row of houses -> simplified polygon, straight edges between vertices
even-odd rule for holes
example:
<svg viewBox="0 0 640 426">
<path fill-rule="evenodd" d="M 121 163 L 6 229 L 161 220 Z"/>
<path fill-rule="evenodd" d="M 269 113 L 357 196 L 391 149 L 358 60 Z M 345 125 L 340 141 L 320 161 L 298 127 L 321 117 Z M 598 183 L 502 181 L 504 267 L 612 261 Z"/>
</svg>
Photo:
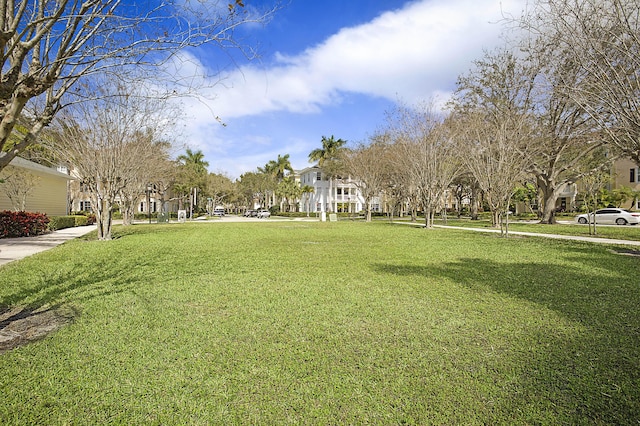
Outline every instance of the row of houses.
<svg viewBox="0 0 640 426">
<path fill-rule="evenodd" d="M 77 211 L 91 211 L 89 194 L 82 191 L 82 187 L 69 173 L 65 167 L 51 168 L 17 157 L 0 174 L 5 183 L 0 184 L 0 210 L 13 210 L 15 203 L 8 194 L 9 185 L 29 175 L 29 180 L 20 182 L 23 187 L 28 186 L 24 194 L 24 210 L 45 213 L 51 216 L 62 215 Z M 329 180 L 316 165 L 294 172 L 294 178 L 303 186 L 307 185 L 313 188 L 313 192 L 307 194 L 298 201 L 295 208 L 299 211 L 313 213 L 330 212 L 359 213 L 365 210 L 365 201 L 355 182 L 350 178 Z M 611 189 L 626 187 L 640 191 L 640 168 L 630 160 L 623 159 L 616 162 L 612 173 L 615 178 Z M 557 202 L 556 209 L 566 211 L 574 210 L 577 206 L 578 187 L 574 184 L 564 186 Z M 160 209 L 160 200 L 156 200 L 152 191 L 141 199 L 138 206 L 138 212 L 155 213 Z M 372 199 L 372 212 L 383 212 L 386 208 L 382 196 Z M 640 200 L 630 200 L 622 207 L 640 210 Z M 177 204 L 168 206 L 170 213 L 178 210 Z"/>
</svg>

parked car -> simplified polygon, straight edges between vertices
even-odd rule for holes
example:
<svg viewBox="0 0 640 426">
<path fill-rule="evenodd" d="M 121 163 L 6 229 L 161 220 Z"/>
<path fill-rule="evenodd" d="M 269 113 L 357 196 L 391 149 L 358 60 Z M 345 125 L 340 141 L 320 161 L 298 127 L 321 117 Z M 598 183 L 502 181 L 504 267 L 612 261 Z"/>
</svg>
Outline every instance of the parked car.
<svg viewBox="0 0 640 426">
<path fill-rule="evenodd" d="M 243 214 L 244 217 L 252 217 L 256 215 L 257 213 L 257 211 L 252 209 L 248 209 L 250 210 L 246 210 Z"/>
<path fill-rule="evenodd" d="M 600 209 L 595 212 L 595 222 L 598 224 L 612 224 L 623 225 L 630 224 L 635 225 L 640 223 L 640 212 L 630 212 L 624 209 L 618 208 L 607 208 L 603 209 Z M 576 216 L 576 221 L 581 224 L 586 224 L 593 221 L 593 213 L 583 214 Z"/>
<path fill-rule="evenodd" d="M 258 212 L 257 213 L 256 217 L 259 218 L 269 218 L 270 216 L 270 212 L 267 210 L 262 210 Z"/>
<path fill-rule="evenodd" d="M 221 217 L 225 215 L 225 213 L 224 209 L 214 209 L 213 214 L 213 216 L 219 216 Z"/>
</svg>

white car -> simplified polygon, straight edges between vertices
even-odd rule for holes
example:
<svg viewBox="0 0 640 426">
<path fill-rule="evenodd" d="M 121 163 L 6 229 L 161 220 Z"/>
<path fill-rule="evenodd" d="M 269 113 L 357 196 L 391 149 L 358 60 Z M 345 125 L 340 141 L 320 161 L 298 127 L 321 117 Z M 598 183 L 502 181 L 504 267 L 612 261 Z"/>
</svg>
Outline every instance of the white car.
<svg viewBox="0 0 640 426">
<path fill-rule="evenodd" d="M 270 216 L 270 212 L 267 210 L 259 210 L 256 216 L 258 218 L 269 218 Z"/>
<path fill-rule="evenodd" d="M 607 208 L 603 209 L 600 209 L 595 212 L 595 222 L 598 224 L 610 224 L 625 225 L 630 224 L 635 225 L 640 223 L 640 212 L 630 212 L 624 209 L 618 208 Z M 593 213 L 583 214 L 576 216 L 576 221 L 581 224 L 593 223 Z"/>
</svg>

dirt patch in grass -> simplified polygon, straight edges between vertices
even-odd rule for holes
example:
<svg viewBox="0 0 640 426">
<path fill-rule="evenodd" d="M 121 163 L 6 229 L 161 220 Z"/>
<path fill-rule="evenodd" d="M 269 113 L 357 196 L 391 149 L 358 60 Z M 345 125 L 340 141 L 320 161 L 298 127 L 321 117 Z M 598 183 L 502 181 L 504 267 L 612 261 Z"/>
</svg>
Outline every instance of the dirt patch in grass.
<svg viewBox="0 0 640 426">
<path fill-rule="evenodd" d="M 34 309 L 23 307 L 15 307 L 0 310 L 0 354 L 42 338 L 72 321 L 74 314 L 68 310 L 47 308 Z"/>
</svg>

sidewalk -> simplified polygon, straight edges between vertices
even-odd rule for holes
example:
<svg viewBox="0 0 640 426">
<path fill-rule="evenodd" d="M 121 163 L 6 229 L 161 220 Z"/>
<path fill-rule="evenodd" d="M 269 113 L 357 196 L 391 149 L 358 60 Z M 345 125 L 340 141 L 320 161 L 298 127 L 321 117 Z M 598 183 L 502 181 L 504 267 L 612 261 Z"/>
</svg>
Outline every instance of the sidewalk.
<svg viewBox="0 0 640 426">
<path fill-rule="evenodd" d="M 84 235 L 96 229 L 96 225 L 90 225 L 63 229 L 38 236 L 32 237 L 10 238 L 4 238 L 0 239 L 0 266 L 8 263 L 54 247 L 64 242 Z"/>
<path fill-rule="evenodd" d="M 550 238 L 555 239 L 560 239 L 591 242 L 617 245 L 640 246 L 640 241 L 628 240 L 622 240 L 597 237 L 587 237 L 539 233 L 513 231 L 509 230 L 509 235 L 518 235 Z M 464 230 L 493 233 L 500 233 L 499 229 L 476 228 L 468 227 L 461 227 L 442 225 L 433 225 L 437 228 L 443 228 Z"/>
</svg>

